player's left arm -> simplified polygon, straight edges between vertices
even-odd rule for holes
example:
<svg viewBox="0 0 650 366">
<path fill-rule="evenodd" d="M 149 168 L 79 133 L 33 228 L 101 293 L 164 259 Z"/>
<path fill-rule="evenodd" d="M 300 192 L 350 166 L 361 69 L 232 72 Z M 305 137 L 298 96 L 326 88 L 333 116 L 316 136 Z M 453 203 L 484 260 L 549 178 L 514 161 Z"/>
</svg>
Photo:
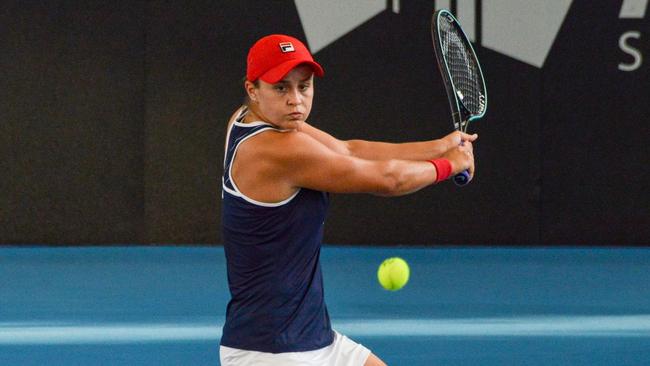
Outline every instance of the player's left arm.
<svg viewBox="0 0 650 366">
<path fill-rule="evenodd" d="M 459 145 L 463 141 L 468 141 L 473 142 L 478 137 L 475 135 L 470 135 L 457 131 L 455 131 L 442 138 L 426 141 L 398 143 L 393 143 L 361 140 L 357 139 L 349 140 L 340 140 L 325 132 L 312 126 L 305 122 L 301 126 L 300 130 L 336 152 L 340 154 L 348 155 L 368 160 L 387 160 L 391 159 L 410 160 L 428 160 L 438 158 L 448 150 Z"/>
</svg>

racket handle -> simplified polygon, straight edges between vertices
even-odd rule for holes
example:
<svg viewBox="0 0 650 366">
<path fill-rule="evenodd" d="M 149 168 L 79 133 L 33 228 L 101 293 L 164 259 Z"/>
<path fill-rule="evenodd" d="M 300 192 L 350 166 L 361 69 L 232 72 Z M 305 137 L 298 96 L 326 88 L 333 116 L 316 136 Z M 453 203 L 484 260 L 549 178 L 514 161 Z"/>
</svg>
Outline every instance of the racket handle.
<svg viewBox="0 0 650 366">
<path fill-rule="evenodd" d="M 470 180 L 470 176 L 468 171 L 466 170 L 454 176 L 453 179 L 454 183 L 458 186 L 464 186 L 468 184 Z"/>
</svg>

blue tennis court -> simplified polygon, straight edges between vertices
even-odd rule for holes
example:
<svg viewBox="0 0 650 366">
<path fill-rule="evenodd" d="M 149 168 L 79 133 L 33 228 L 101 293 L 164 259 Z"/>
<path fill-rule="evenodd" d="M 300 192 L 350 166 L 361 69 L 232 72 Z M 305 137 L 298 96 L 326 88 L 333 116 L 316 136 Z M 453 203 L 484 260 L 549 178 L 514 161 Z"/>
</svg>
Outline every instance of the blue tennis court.
<svg viewBox="0 0 650 366">
<path fill-rule="evenodd" d="M 349 247 L 325 246 L 322 255 L 327 300 L 334 328 L 372 349 L 390 365 L 647 365 L 650 353 L 650 249 L 644 248 L 410 248 Z M 0 365 L 218 365 L 218 345 L 228 297 L 223 248 L 217 247 L 5 247 L 0 249 Z M 411 263 L 412 279 L 403 290 L 393 293 L 381 289 L 376 280 L 376 269 L 382 259 L 399 255 Z"/>
</svg>

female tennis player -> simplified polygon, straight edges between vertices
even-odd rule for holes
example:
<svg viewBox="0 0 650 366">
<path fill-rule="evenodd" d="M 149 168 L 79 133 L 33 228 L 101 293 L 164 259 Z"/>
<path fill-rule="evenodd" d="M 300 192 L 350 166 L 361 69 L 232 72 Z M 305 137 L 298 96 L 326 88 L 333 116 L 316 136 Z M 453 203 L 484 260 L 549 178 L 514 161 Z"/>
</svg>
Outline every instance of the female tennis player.
<svg viewBox="0 0 650 366">
<path fill-rule="evenodd" d="M 437 140 L 396 144 L 357 140 L 341 141 L 307 123 L 314 96 L 314 75 L 322 77 L 324 72 L 301 41 L 287 35 L 270 35 L 258 40 L 249 51 L 244 86 L 248 99 L 247 103 L 236 111 L 229 122 L 224 163 L 222 224 L 231 300 L 228 305 L 220 350 L 222 366 L 257 365 L 277 365 L 376 366 L 385 364 L 368 349 L 333 330 L 324 300 L 323 283 L 319 258 L 329 193 L 367 193 L 388 196 L 409 194 L 465 170 L 474 173 L 472 143 L 478 136 L 455 132 Z"/>
</svg>

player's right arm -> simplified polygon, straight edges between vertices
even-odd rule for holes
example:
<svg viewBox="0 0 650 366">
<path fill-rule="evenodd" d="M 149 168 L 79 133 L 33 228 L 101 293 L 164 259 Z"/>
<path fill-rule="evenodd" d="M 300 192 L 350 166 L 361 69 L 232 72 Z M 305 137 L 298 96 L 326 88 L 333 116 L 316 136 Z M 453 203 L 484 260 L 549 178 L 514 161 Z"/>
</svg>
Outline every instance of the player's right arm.
<svg viewBox="0 0 650 366">
<path fill-rule="evenodd" d="M 389 196 L 396 196 L 412 193 L 437 181 L 437 171 L 430 161 L 412 161 L 395 159 L 381 160 L 368 160 L 335 151 L 306 134 L 299 132 L 288 132 L 274 137 L 282 139 L 282 149 L 277 149 L 267 158 L 272 159 L 273 170 L 277 170 L 274 175 L 283 179 L 283 183 L 296 187 L 302 187 L 335 193 L 368 193 Z M 451 162 L 452 175 L 468 169 L 473 170 L 472 143 L 449 150 L 442 156 Z"/>
<path fill-rule="evenodd" d="M 451 132 L 443 138 L 425 141 L 395 143 L 375 141 L 370 141 L 358 139 L 348 140 L 340 140 L 325 132 L 305 122 L 301 126 L 301 131 L 309 135 L 334 151 L 364 159 L 371 160 L 386 160 L 390 159 L 411 160 L 426 160 L 438 158 L 448 150 L 453 147 L 457 146 L 466 141 L 473 142 L 477 139 L 477 135 L 471 135 L 458 131 Z"/>
</svg>

